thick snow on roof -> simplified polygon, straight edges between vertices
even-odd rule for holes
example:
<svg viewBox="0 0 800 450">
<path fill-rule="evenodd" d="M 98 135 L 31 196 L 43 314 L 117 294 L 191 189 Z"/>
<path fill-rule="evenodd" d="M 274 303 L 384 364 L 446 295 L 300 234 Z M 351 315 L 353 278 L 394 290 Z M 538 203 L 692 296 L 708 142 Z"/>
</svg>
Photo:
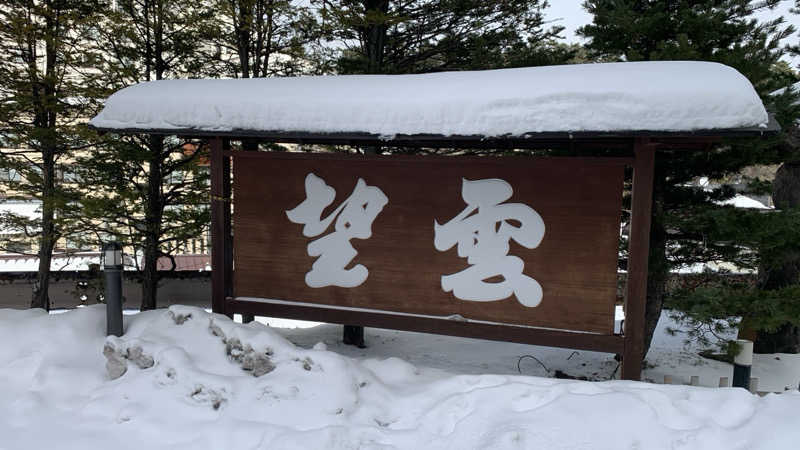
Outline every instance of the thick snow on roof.
<svg viewBox="0 0 800 450">
<path fill-rule="evenodd" d="M 119 91 L 108 99 L 102 112 L 91 121 L 92 126 L 102 129 L 129 130 L 227 132 L 242 130 L 253 132 L 365 133 L 383 136 L 426 134 L 449 136 L 516 136 L 540 132 L 681 131 L 765 127 L 769 119 L 763 105 L 749 81 L 735 69 L 716 63 L 679 61 L 552 66 L 486 71 L 436 73 L 420 75 L 366 75 L 224 80 L 164 80 L 138 84 Z"/>
<path fill-rule="evenodd" d="M 100 264 L 100 256 L 96 253 L 79 253 L 72 255 L 53 255 L 51 262 L 51 271 L 88 271 L 91 264 Z M 38 270 L 39 266 L 39 258 L 36 256 L 11 254 L 0 255 L 0 272 L 34 272 Z"/>
</svg>

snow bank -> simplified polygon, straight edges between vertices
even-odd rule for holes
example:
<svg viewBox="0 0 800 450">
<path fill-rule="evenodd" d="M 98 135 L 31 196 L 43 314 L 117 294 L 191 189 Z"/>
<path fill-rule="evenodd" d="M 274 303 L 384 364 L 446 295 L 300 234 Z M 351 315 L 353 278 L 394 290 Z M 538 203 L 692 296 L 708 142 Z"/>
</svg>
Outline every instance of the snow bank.
<svg viewBox="0 0 800 450">
<path fill-rule="evenodd" d="M 556 371 L 595 381 L 606 381 L 619 374 L 618 363 L 613 354 L 598 352 L 473 339 L 385 329 L 366 328 L 367 349 L 342 344 L 340 325 L 264 317 L 256 317 L 257 321 L 270 325 L 285 338 L 302 347 L 309 348 L 321 342 L 331 351 L 357 359 L 383 359 L 394 356 L 399 357 L 424 370 L 437 369 L 453 374 L 478 375 L 489 373 L 508 375 L 525 375 L 554 377 Z M 699 376 L 699 386 L 717 387 L 720 377 L 732 377 L 733 365 L 701 357 L 698 352 L 709 349 L 716 350 L 715 344 L 720 339 L 736 339 L 737 330 L 721 333 L 701 332 L 710 344 L 703 344 L 695 340 L 687 340 L 687 332 L 694 327 L 674 320 L 675 311 L 664 310 L 656 328 L 643 372 L 643 379 L 662 384 L 666 374 L 677 384 L 689 384 L 692 376 Z M 759 391 L 780 392 L 786 390 L 796 390 L 800 381 L 800 354 L 754 354 L 752 376 L 759 378 Z M 624 316 L 621 306 L 616 307 L 616 330 Z M 523 355 L 535 356 L 542 364 L 531 358 L 518 359 Z"/>
<path fill-rule="evenodd" d="M 792 448 L 800 437 L 794 414 L 800 404 L 800 394 L 790 393 L 759 398 L 739 389 L 710 389 L 616 381 L 596 383 L 503 375 L 454 375 L 421 369 L 397 358 L 357 361 L 326 350 L 323 344 L 308 350 L 299 349 L 259 322 L 241 325 L 198 308 L 175 307 L 125 317 L 125 337 L 105 339 L 103 307 L 90 307 L 56 315 L 33 311 L 0 310 L 0 449 L 76 448 L 139 449 L 143 448 L 410 449 L 634 448 L 667 449 Z M 109 379 L 103 349 L 109 345 L 117 354 L 137 355 L 118 379 Z M 260 355 L 270 361 L 272 369 L 258 376 L 244 366 L 242 354 Z"/>
<path fill-rule="evenodd" d="M 325 133 L 347 132 L 376 134 L 388 138 L 397 134 L 419 134 L 499 136 L 541 132 L 620 131 L 682 131 L 766 126 L 768 118 L 760 99 L 747 79 L 734 69 L 717 63 L 680 61 L 570 65 L 468 72 L 452 72 L 417 75 L 373 75 L 221 80 L 163 80 L 139 84 L 123 89 L 110 97 L 101 113 L 89 122 L 92 126 L 103 129 L 231 131 L 235 130 Z"/>
<path fill-rule="evenodd" d="M 722 205 L 731 205 L 738 208 L 755 209 L 760 209 L 765 210 L 774 208 L 769 207 L 758 201 L 741 194 L 736 194 L 733 198 L 716 203 Z"/>
</svg>

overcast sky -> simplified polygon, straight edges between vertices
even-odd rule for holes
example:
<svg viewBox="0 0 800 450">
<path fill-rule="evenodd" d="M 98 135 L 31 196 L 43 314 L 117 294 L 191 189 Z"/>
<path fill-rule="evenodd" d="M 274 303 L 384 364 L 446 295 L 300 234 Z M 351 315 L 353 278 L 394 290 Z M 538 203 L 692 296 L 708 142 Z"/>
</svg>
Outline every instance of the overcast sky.
<svg viewBox="0 0 800 450">
<path fill-rule="evenodd" d="M 592 17 L 581 7 L 583 0 L 549 0 L 550 6 L 547 11 L 547 16 L 549 20 L 554 20 L 556 24 L 564 26 L 565 30 L 563 36 L 570 42 L 579 41 L 574 31 L 581 26 L 590 22 Z M 775 10 L 760 14 L 759 18 L 768 19 L 782 15 L 797 28 L 800 29 L 800 15 L 790 14 L 789 9 L 794 4 L 794 0 L 783 0 Z M 796 34 L 790 38 L 795 44 L 800 37 Z M 800 61 L 795 61 L 796 66 Z"/>
</svg>

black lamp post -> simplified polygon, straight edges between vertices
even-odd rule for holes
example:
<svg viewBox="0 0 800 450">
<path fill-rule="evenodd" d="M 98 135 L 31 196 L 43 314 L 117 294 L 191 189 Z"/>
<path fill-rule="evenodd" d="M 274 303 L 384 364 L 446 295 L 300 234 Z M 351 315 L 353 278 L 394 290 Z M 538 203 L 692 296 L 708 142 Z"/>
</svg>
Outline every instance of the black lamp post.
<svg viewBox="0 0 800 450">
<path fill-rule="evenodd" d="M 117 242 L 108 242 L 103 245 L 102 254 L 105 284 L 105 297 L 107 309 L 107 335 L 121 336 L 123 334 L 122 301 L 122 285 L 123 255 L 122 246 Z"/>
</svg>

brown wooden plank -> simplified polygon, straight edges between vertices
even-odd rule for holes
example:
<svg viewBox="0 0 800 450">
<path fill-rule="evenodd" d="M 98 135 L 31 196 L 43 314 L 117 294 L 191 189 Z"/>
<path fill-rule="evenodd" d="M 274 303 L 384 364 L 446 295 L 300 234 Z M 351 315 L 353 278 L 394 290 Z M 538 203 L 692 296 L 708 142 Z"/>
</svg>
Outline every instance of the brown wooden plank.
<svg viewBox="0 0 800 450">
<path fill-rule="evenodd" d="M 359 154 L 340 152 L 280 152 L 248 151 L 226 151 L 224 154 L 235 159 L 251 160 L 290 161 L 302 160 L 351 162 L 356 161 L 378 161 L 382 164 L 421 165 L 463 163 L 503 166 L 511 165 L 516 163 L 530 164 L 533 159 L 539 167 L 545 164 L 556 166 L 563 164 L 573 164 L 578 159 L 582 165 L 593 166 L 611 166 L 615 167 L 632 166 L 635 158 L 626 156 L 610 157 L 566 157 L 562 156 L 534 157 L 527 155 L 479 156 L 457 155 L 389 155 Z"/>
<path fill-rule="evenodd" d="M 317 158 L 291 156 L 282 160 L 242 157 L 235 166 L 235 291 L 237 297 L 256 297 L 439 316 L 459 315 L 472 319 L 613 335 L 617 256 L 624 162 L 603 162 L 599 159 L 567 158 L 397 158 Z M 524 203 L 539 212 L 548 228 L 540 246 L 530 250 L 511 241 L 508 254 L 524 260 L 524 273 L 540 282 L 545 294 L 541 304 L 534 308 L 522 306 L 513 296 L 500 301 L 476 302 L 460 300 L 441 289 L 441 277 L 470 267 L 465 258 L 459 257 L 455 248 L 441 253 L 434 248 L 434 220 L 445 223 L 467 207 L 461 195 L 462 179 L 502 178 L 512 185 L 515 194 L 505 203 Z M 351 193 L 359 177 L 382 190 L 390 200 L 372 225 L 372 238 L 349 241 L 358 252 L 351 265 L 364 264 L 369 270 L 367 281 L 355 288 L 328 287 L 310 288 L 303 281 L 315 260 L 307 254 L 307 244 L 324 235 L 308 238 L 302 235 L 303 226 L 290 222 L 285 213 L 305 200 L 304 179 L 312 172 L 336 190 L 336 198 L 323 214 L 324 218 Z"/>
<path fill-rule="evenodd" d="M 629 241 L 628 275 L 626 288 L 624 334 L 625 338 L 625 347 L 622 366 L 622 379 L 639 380 L 641 376 L 644 342 L 645 313 L 648 267 L 649 246 L 655 153 L 655 145 L 647 140 L 643 139 L 637 141 L 634 148 L 635 158 L 632 193 L 631 227 Z"/>
<path fill-rule="evenodd" d="M 232 295 L 232 273 L 233 249 L 231 231 L 231 195 L 230 172 L 230 158 L 224 155 L 226 144 L 220 136 L 209 140 L 211 158 L 211 225 L 212 247 L 211 261 L 212 271 L 212 311 L 226 315 L 226 298 Z"/>
<path fill-rule="evenodd" d="M 621 336 L 570 332 L 537 328 L 471 322 L 405 315 L 397 315 L 368 311 L 341 310 L 301 305 L 280 304 L 246 300 L 237 298 L 228 300 L 229 312 L 236 313 L 343 324 L 356 324 L 363 326 L 411 331 L 501 341 L 614 353 L 621 353 L 623 349 L 623 340 Z"/>
</svg>

